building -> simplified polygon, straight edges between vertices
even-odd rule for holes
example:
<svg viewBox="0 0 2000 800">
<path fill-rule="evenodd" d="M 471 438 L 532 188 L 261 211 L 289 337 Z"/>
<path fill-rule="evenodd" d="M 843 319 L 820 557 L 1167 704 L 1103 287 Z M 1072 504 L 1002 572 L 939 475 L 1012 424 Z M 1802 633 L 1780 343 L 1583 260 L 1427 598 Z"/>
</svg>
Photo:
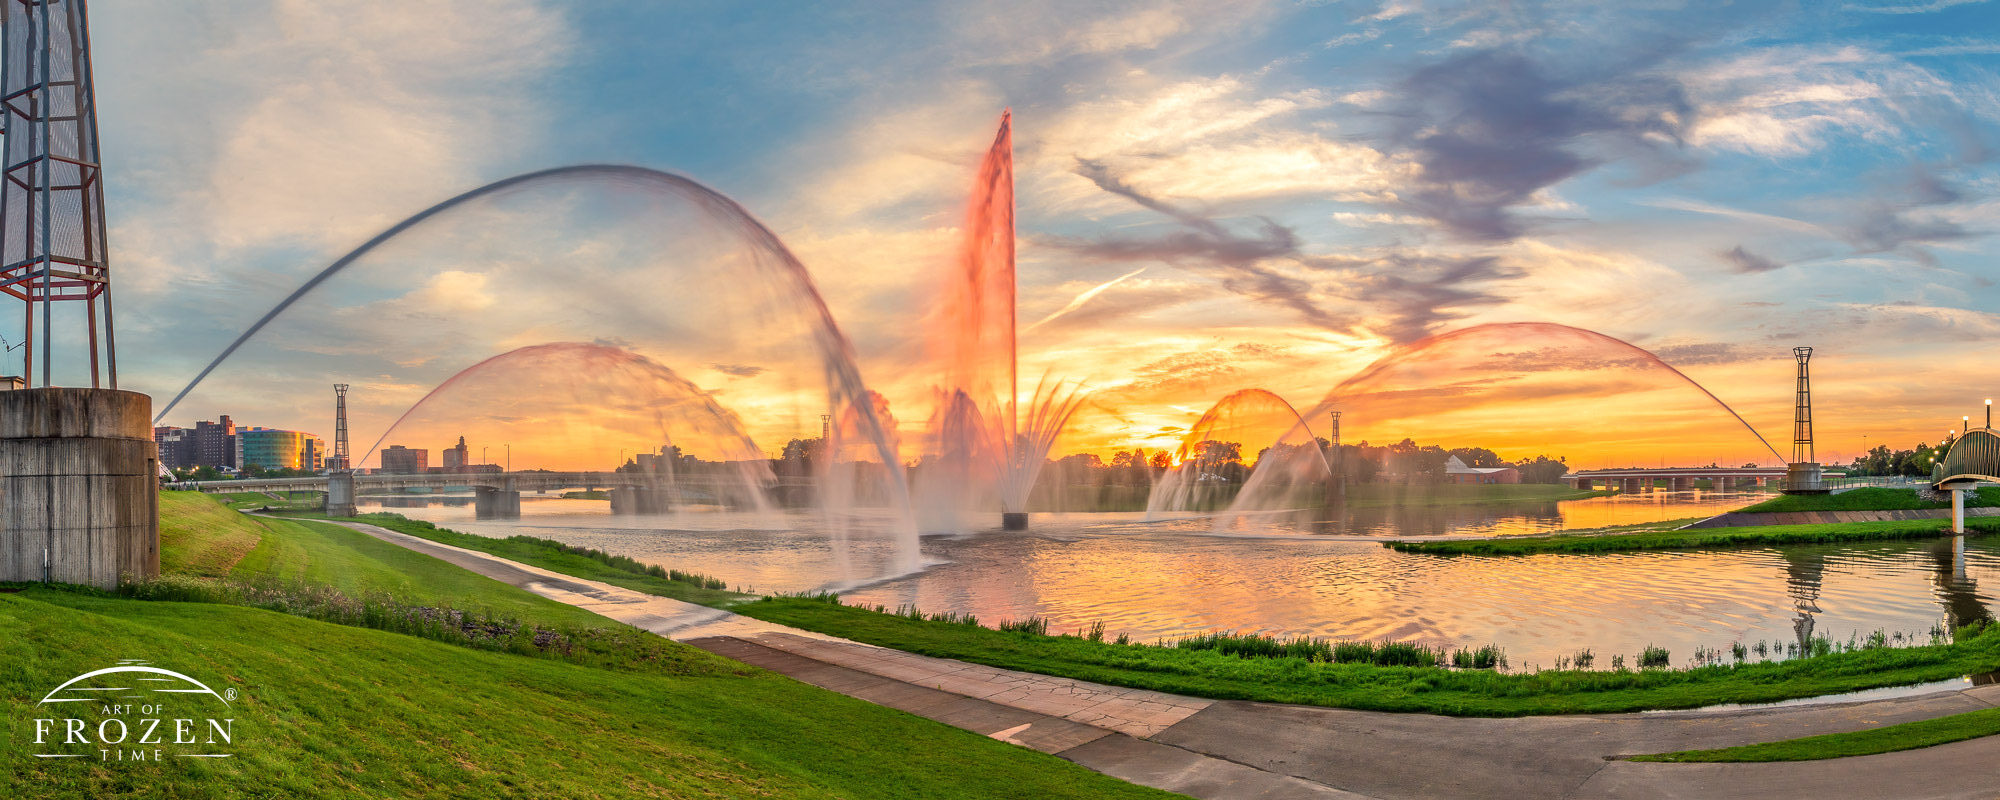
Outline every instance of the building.
<svg viewBox="0 0 2000 800">
<path fill-rule="evenodd" d="M 175 426 L 154 426 L 154 440 L 157 446 L 159 463 L 165 468 L 170 470 L 192 468 L 195 464 L 195 442 L 191 430 Z"/>
<path fill-rule="evenodd" d="M 25 379 L 19 376 L 0 376 L 0 391 L 13 390 L 20 390 L 25 388 Z"/>
<path fill-rule="evenodd" d="M 1451 456 L 1446 463 L 1446 482 L 1456 484 L 1517 484 L 1521 482 L 1519 471 L 1513 467 L 1473 468 L 1467 466 L 1458 456 Z"/>
<path fill-rule="evenodd" d="M 441 468 L 444 473 L 454 473 L 465 472 L 469 463 L 467 443 L 462 435 L 454 447 L 444 449 L 441 453 Z"/>
<path fill-rule="evenodd" d="M 428 471 L 428 450 L 406 448 L 400 445 L 393 445 L 379 452 L 380 472 L 392 474 L 421 474 Z"/>
<path fill-rule="evenodd" d="M 252 466 L 268 469 L 318 470 L 320 458 L 325 450 L 324 442 L 315 435 L 297 431 L 258 427 L 251 427 L 238 430 L 235 437 L 237 445 L 236 462 L 243 469 Z"/>
<path fill-rule="evenodd" d="M 203 466 L 219 469 L 235 469 L 238 465 L 235 459 L 237 449 L 235 440 L 236 430 L 230 416 L 222 415 L 219 422 L 198 421 L 192 431 L 192 466 L 199 467 Z"/>
</svg>

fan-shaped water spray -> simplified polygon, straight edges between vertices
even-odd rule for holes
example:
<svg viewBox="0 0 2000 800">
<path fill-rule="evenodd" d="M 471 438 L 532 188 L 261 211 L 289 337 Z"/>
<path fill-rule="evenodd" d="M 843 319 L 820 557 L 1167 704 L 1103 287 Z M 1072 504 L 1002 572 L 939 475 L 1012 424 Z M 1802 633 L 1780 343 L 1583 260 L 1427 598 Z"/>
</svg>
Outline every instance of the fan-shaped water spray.
<svg viewBox="0 0 2000 800">
<path fill-rule="evenodd" d="M 441 442 L 464 436 L 475 442 L 507 443 L 515 457 L 555 471 L 592 471 L 614 461 L 610 453 L 640 442 L 659 451 L 636 450 L 618 465 L 635 487 L 653 493 L 647 505 L 677 510 L 708 506 L 768 513 L 775 509 L 771 493 L 776 481 L 769 461 L 745 432 L 737 415 L 718 404 L 708 392 L 639 354 L 593 343 L 553 343 L 521 348 L 488 359 L 458 373 L 419 400 L 362 453 L 356 465 L 365 465 L 391 437 L 414 442 Z"/>
<path fill-rule="evenodd" d="M 705 226 L 726 238 L 722 251 L 705 260 L 677 259 L 677 249 L 657 246 L 652 252 L 617 252 L 609 255 L 566 246 L 560 239 L 532 265 L 507 264 L 489 274 L 463 274 L 448 267 L 472 258 L 458 241 L 420 255 L 431 262 L 447 265 L 414 270 L 407 264 L 388 264 L 394 273 L 367 287 L 372 298 L 422 283 L 423 271 L 434 279 L 439 297 L 404 297 L 401 320 L 442 321 L 448 329 L 427 331 L 430 339 L 388 343 L 421 351 L 420 359 L 438 360 L 435 342 L 461 350 L 466 339 L 453 340 L 448 326 L 488 324 L 493 338 L 517 340 L 523 337 L 621 339 L 628 335 L 618 324 L 641 324 L 653 346 L 640 349 L 676 353 L 676 366 L 706 366 L 720 375 L 745 377 L 771 372 L 768 364 L 743 360 L 728 353 L 730 343 L 712 335 L 715 323 L 738 323 L 744 334 L 733 340 L 737 345 L 779 347 L 777 329 L 793 325 L 808 342 L 782 355 L 802 354 L 800 367 L 785 372 L 785 380 L 824 381 L 824 401 L 793 397 L 776 408 L 766 401 L 752 424 L 768 425 L 780 412 L 793 418 L 816 418 L 822 412 L 853 417 L 855 437 L 872 445 L 872 460 L 890 484 L 883 490 L 907 529 L 907 561 L 916 563 L 915 526 L 908 521 L 908 494 L 892 439 L 856 366 L 854 355 L 806 267 L 773 233 L 738 203 L 690 178 L 641 167 L 603 164 L 560 167 L 496 181 L 436 204 L 382 231 L 307 280 L 235 339 L 159 412 L 162 419 L 200 384 L 303 299 L 377 252 L 391 253 L 391 243 L 435 244 L 444 220 L 456 209 L 495 209 L 536 189 L 587 189 L 586 198 L 667 200 L 693 208 Z M 538 197 L 533 208 L 513 209 L 516 219 L 471 244 L 517 239 L 528 244 L 543 244 L 534 237 L 551 233 L 535 226 L 582 225 L 609 212 L 625 213 L 634 203 L 585 209 L 565 219 L 565 205 Z M 431 314 L 427 303 L 453 302 L 481 288 L 489 293 L 511 292 L 502 305 L 507 313 L 493 316 L 475 308 L 455 316 Z M 403 385 L 436 381 L 402 373 L 404 360 L 388 364 L 387 387 L 369 396 L 381 398 Z M 311 351 L 331 337 L 352 336 L 353 321 L 333 330 L 314 331 L 315 337 L 289 342 L 292 351 Z M 767 375 L 753 388 L 761 400 L 790 391 Z M 382 302 L 344 309 L 364 323 L 376 321 Z M 684 362 L 678 352 L 683 346 L 705 346 L 698 362 Z M 392 256 L 408 259 L 410 244 L 398 244 Z M 294 325 L 326 316 L 293 314 Z M 496 251 L 490 260 L 497 265 L 515 255 Z M 483 263 L 467 263 L 465 269 L 482 269 Z M 678 302 L 678 313 L 663 307 Z"/>
<path fill-rule="evenodd" d="M 1174 466 L 1156 483 L 1148 499 L 1148 516 L 1185 511 L 1213 511 L 1228 505 L 1249 481 L 1272 480 L 1271 476 L 1302 477 L 1317 488 L 1333 476 L 1324 454 L 1308 423 L 1288 401 L 1263 388 L 1239 390 L 1216 402 L 1188 431 L 1173 456 Z"/>
<path fill-rule="evenodd" d="M 1429 337 L 1396 349 L 1340 383 L 1301 417 L 1298 430 L 1286 434 L 1285 441 L 1303 443 L 1312 439 L 1304 420 L 1321 419 L 1334 410 L 1343 411 L 1350 441 L 1372 438 L 1383 444 L 1404 440 L 1511 451 L 1522 457 L 1559 448 L 1575 459 L 1622 465 L 1655 453 L 1680 455 L 1707 442 L 1722 451 L 1718 458 L 1742 458 L 1750 442 L 1782 464 L 1784 460 L 1739 414 L 1700 384 L 1643 348 L 1601 333 L 1553 323 L 1504 323 L 1482 325 Z M 1294 459 L 1260 470 L 1243 487 L 1229 509 L 1237 514 L 1297 508 L 1326 473 L 1326 461 Z M 1726 416 L 1718 432 L 1717 411 Z"/>
</svg>

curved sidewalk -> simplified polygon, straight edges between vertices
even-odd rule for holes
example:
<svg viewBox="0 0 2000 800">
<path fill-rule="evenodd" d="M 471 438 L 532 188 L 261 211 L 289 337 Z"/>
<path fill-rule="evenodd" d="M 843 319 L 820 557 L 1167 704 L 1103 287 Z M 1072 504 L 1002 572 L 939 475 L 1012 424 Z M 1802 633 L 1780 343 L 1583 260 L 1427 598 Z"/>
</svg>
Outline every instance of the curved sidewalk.
<svg viewBox="0 0 2000 800">
<path fill-rule="evenodd" d="M 1132 782 L 1206 798 L 1369 797 L 1381 798 L 1480 797 L 1674 798 L 1877 797 L 1990 798 L 2000 794 L 2000 736 L 1890 754 L 1821 761 L 1761 764 L 1672 764 L 1622 761 L 1624 755 L 1731 746 L 1864 729 L 2000 706 L 2000 684 L 1867 702 L 1724 711 L 1483 719 L 1199 699 L 938 659 L 866 645 L 581 579 L 360 523 L 337 523 L 536 593 L 836 691 L 1060 756 Z"/>
</svg>

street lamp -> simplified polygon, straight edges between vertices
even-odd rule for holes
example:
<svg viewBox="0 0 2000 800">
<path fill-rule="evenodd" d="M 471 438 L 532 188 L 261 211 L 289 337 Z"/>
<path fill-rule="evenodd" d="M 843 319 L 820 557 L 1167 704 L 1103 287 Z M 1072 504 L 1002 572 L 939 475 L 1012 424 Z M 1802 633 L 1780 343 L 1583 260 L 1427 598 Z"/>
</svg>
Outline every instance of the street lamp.
<svg viewBox="0 0 2000 800">
<path fill-rule="evenodd" d="M 1985 400 L 1986 426 L 1989 430 L 1992 426 L 1992 420 L 1993 400 L 1989 398 Z"/>
</svg>

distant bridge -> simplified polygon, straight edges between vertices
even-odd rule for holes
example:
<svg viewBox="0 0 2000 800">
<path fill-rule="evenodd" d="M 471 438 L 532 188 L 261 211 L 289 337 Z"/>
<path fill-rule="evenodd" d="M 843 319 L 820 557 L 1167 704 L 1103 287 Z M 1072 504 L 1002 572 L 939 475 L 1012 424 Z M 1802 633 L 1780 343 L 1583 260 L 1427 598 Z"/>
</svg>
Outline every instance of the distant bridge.
<svg viewBox="0 0 2000 800">
<path fill-rule="evenodd" d="M 1657 481 L 1665 480 L 1672 491 L 1691 491 L 1695 480 L 1708 480 L 1718 489 L 1742 486 L 1763 486 L 1773 482 L 1781 482 L 1787 474 L 1786 467 L 1760 468 L 1677 467 L 1673 468 L 1639 468 L 1587 470 L 1569 474 L 1562 478 L 1565 483 L 1579 489 L 1590 490 L 1601 484 L 1608 489 L 1620 489 L 1628 494 L 1653 488 Z"/>
<path fill-rule="evenodd" d="M 748 498 L 740 496 L 747 484 L 736 474 L 669 475 L 639 472 L 562 472 L 524 471 L 476 473 L 345 473 L 293 478 L 266 478 L 186 482 L 177 485 L 206 493 L 302 491 L 328 494 L 328 513 L 347 517 L 355 513 L 354 500 L 361 492 L 424 489 L 436 491 L 471 487 L 477 494 L 475 509 L 480 518 L 518 519 L 521 491 L 544 492 L 567 489 L 609 489 L 614 513 L 656 513 L 692 501 L 726 505 L 746 505 Z M 794 478 L 765 482 L 763 488 L 774 491 L 810 489 L 810 480 Z"/>
<path fill-rule="evenodd" d="M 513 491 L 547 491 L 561 489 L 588 489 L 630 487 L 652 488 L 664 481 L 664 476 L 648 473 L 594 471 L 590 472 L 556 472 L 525 471 L 519 472 L 394 474 L 390 473 L 353 474 L 352 478 L 356 491 L 421 489 L 486 488 Z M 208 493 L 294 491 L 327 492 L 329 475 L 293 478 L 262 478 L 190 482 L 189 487 Z"/>
</svg>

